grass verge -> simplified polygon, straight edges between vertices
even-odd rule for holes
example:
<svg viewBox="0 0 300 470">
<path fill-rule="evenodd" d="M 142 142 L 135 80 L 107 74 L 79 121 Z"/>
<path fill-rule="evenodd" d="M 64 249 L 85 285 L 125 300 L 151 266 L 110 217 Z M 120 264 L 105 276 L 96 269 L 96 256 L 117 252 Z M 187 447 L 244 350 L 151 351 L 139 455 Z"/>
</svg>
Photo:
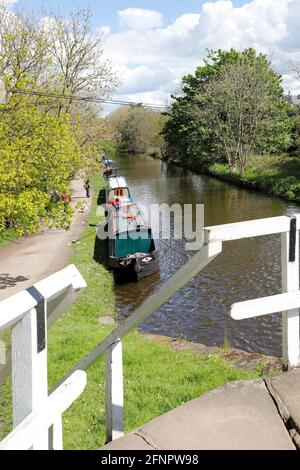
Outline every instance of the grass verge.
<svg viewBox="0 0 300 470">
<path fill-rule="evenodd" d="M 243 177 L 238 173 L 231 174 L 228 164 L 224 164 L 216 163 L 210 166 L 208 170 L 210 174 L 223 178 L 238 184 L 242 184 L 246 186 L 263 190 L 272 195 L 279 196 L 291 201 L 300 202 L 300 155 L 282 155 L 278 156 L 254 156 L 250 158 Z"/>
<path fill-rule="evenodd" d="M 16 229 L 7 229 L 1 234 L 0 239 L 0 248 L 1 248 L 7 245 L 16 239 L 18 236 L 15 230 Z"/>
<path fill-rule="evenodd" d="M 151 341 L 145 336 L 136 331 L 125 337 L 123 342 L 124 360 L 125 414 L 125 431 L 127 432 L 157 416 L 226 382 L 239 379 L 248 379 L 260 376 L 260 368 L 247 372 L 234 368 L 226 361 L 216 355 L 204 356 L 192 349 L 176 352 L 169 346 Z M 97 321 L 100 316 L 114 314 L 114 289 L 112 276 L 104 268 L 93 260 L 95 236 L 95 229 L 94 225 L 97 221 L 95 196 L 88 225 L 75 249 L 75 253 L 70 261 L 76 265 L 86 280 L 88 285 L 78 300 L 56 323 L 49 331 L 48 344 L 49 383 L 50 387 L 59 381 L 63 375 L 106 336 L 110 329 Z M 88 384 L 83 394 L 64 415 L 64 449 L 96 449 L 105 443 L 104 358 L 100 358 L 88 371 Z M 11 430 L 11 385 L 9 380 L 0 392 L 0 439 Z M 103 185 L 101 178 L 95 178 L 93 182 L 95 195 Z"/>
</svg>

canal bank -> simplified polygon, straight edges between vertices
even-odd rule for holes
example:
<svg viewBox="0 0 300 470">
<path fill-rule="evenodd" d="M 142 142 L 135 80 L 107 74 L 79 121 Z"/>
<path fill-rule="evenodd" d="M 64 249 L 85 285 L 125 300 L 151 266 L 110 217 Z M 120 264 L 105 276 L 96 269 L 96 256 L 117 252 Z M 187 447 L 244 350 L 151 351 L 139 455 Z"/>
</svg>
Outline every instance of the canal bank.
<svg viewBox="0 0 300 470">
<path fill-rule="evenodd" d="M 299 155 L 294 155 L 284 154 L 277 156 L 254 156 L 250 158 L 243 176 L 237 171 L 233 174 L 228 164 L 222 163 L 215 163 L 208 166 L 200 166 L 194 163 L 186 163 L 169 159 L 169 162 L 190 170 L 196 173 L 209 175 L 247 189 L 264 192 L 270 196 L 275 196 L 288 201 L 300 203 L 300 160 Z"/>
<path fill-rule="evenodd" d="M 159 338 L 152 338 L 135 331 L 125 338 L 123 344 L 124 355 L 125 405 L 125 431 L 128 432 L 153 418 L 224 383 L 234 380 L 256 378 L 264 373 L 266 364 L 262 363 L 247 370 L 235 366 L 212 350 L 197 351 L 197 345 L 192 345 L 182 341 L 171 341 L 176 348 Z M 86 280 L 88 286 L 76 302 L 50 329 L 48 339 L 49 355 L 48 362 L 50 387 L 57 383 L 66 372 L 100 342 L 114 326 L 113 320 L 116 316 L 115 307 L 115 291 L 112 276 L 103 266 L 95 261 L 95 224 L 100 220 L 96 213 L 97 206 L 95 197 L 88 225 L 75 246 L 75 252 L 69 262 L 74 263 Z M 104 359 L 95 362 L 88 370 L 88 384 L 84 393 L 64 415 L 64 449 L 95 449 L 104 444 L 105 436 L 104 373 Z M 7 434 L 11 428 L 11 385 L 9 380 L 0 392 L 0 438 Z M 96 177 L 95 183 L 95 195 L 103 186 L 103 181 Z M 133 284 L 136 294 L 140 288 L 140 283 Z"/>
</svg>

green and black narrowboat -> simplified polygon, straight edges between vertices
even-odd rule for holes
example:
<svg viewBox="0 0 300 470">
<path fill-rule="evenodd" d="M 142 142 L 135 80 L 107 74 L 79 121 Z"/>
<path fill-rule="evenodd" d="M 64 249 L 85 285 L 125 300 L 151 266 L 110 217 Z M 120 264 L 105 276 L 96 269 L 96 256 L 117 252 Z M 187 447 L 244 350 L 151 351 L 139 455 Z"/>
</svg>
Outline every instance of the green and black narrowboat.
<svg viewBox="0 0 300 470">
<path fill-rule="evenodd" d="M 146 218 L 136 203 L 133 202 L 124 177 L 117 177 L 115 178 L 109 178 L 106 196 L 107 232 L 108 230 L 108 267 L 114 271 L 119 276 L 126 276 L 138 280 L 148 276 L 159 270 L 159 252 L 156 250 L 151 228 L 147 222 Z"/>
</svg>

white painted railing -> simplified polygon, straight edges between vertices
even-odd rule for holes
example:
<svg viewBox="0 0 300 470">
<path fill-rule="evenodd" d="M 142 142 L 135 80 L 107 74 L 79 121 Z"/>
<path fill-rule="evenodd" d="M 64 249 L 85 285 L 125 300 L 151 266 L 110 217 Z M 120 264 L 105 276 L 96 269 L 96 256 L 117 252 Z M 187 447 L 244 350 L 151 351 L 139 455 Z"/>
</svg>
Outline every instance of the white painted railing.
<svg viewBox="0 0 300 470">
<path fill-rule="evenodd" d="M 282 240 L 282 292 L 299 292 L 299 232 L 300 214 L 292 217 L 282 216 L 248 221 L 209 227 L 204 227 L 204 247 L 196 254 L 175 274 L 163 285 L 159 291 L 153 294 L 125 320 L 103 340 L 100 344 L 83 359 L 67 374 L 63 380 L 76 370 L 83 370 L 88 367 L 104 353 L 106 353 L 106 437 L 108 442 L 117 438 L 123 434 L 123 389 L 122 350 L 121 339 L 129 332 L 140 324 L 154 312 L 178 290 L 215 258 L 222 250 L 222 243 L 227 241 L 276 234 L 281 234 Z M 285 304 L 286 297 L 281 297 L 280 311 L 285 310 L 282 315 L 283 321 L 282 347 L 284 364 L 287 368 L 299 366 L 299 312 L 298 305 L 291 310 L 290 305 L 294 306 L 295 298 L 290 298 L 290 303 Z M 233 312 L 237 311 L 238 307 L 233 306 Z M 233 318 L 238 318 L 233 314 Z"/>
<path fill-rule="evenodd" d="M 295 214 L 290 217 L 286 216 L 262 219 L 257 220 L 205 228 L 205 238 L 206 242 L 217 241 L 233 240 L 271 234 L 281 234 L 281 267 L 282 289 L 283 294 L 237 303 L 232 306 L 230 312 L 231 317 L 238 320 L 278 312 L 282 312 L 282 355 L 283 363 L 285 368 L 299 367 L 300 363 L 299 328 L 299 302 L 297 302 L 297 295 L 299 295 L 299 240 L 300 214 Z"/>
<path fill-rule="evenodd" d="M 0 331 L 10 326 L 12 327 L 12 341 L 11 348 L 13 403 L 13 425 L 14 429 L 1 444 L 1 449 L 22 448 L 45 449 L 62 449 L 62 413 L 77 397 L 82 391 L 86 381 L 85 372 L 74 374 L 57 389 L 55 393 L 48 396 L 47 357 L 47 317 L 54 321 L 76 298 L 86 284 L 75 266 L 71 265 L 66 268 L 47 278 L 37 283 L 32 287 L 0 302 Z"/>
<path fill-rule="evenodd" d="M 86 373 L 83 371 L 77 371 L 54 392 L 49 396 L 37 412 L 33 412 L 26 417 L 0 444 L 0 450 L 27 450 L 31 449 L 38 450 L 43 450 L 48 449 L 48 435 L 50 430 L 49 436 L 52 441 L 51 450 L 62 450 L 62 435 L 60 425 L 54 429 L 54 425 L 61 422 L 61 418 L 64 411 L 80 396 L 84 389 L 86 384 Z M 47 440 L 44 439 L 47 435 Z"/>
<path fill-rule="evenodd" d="M 125 320 L 114 330 L 93 350 L 79 363 L 59 382 L 58 386 L 74 372 L 77 370 L 84 370 L 96 361 L 102 354 L 106 353 L 106 440 L 108 442 L 122 436 L 124 430 L 123 419 L 123 383 L 122 360 L 122 347 L 120 339 L 140 324 L 154 312 L 195 275 L 200 271 L 222 251 L 222 243 L 218 241 L 207 244 L 197 253 L 165 283 L 159 291 L 153 294 Z"/>
<path fill-rule="evenodd" d="M 160 290 L 152 295 L 70 371 L 56 386 L 49 399 L 61 389 L 61 385 L 70 379 L 76 371 L 84 370 L 97 360 L 102 354 L 106 353 L 106 434 L 107 442 L 123 435 L 123 385 L 122 352 L 121 338 L 144 321 L 195 275 L 211 262 L 216 256 L 222 252 L 222 243 L 226 241 L 281 233 L 282 257 L 282 294 L 265 298 L 234 304 L 231 309 L 231 318 L 240 319 L 283 310 L 282 319 L 283 323 L 282 344 L 284 366 L 289 367 L 295 367 L 300 365 L 299 352 L 299 311 L 300 303 L 299 280 L 299 232 L 300 214 L 292 217 L 283 216 L 209 227 L 204 228 L 204 238 L 205 242 L 203 248 L 198 252 L 162 286 Z M 32 353 L 27 352 L 32 343 L 32 338 L 36 336 L 36 329 L 29 326 L 36 316 L 29 312 L 37 306 L 30 303 L 28 297 L 23 294 L 22 301 L 26 303 L 26 316 L 28 324 L 26 328 L 28 339 L 23 341 L 25 357 L 32 357 Z M 33 386 L 26 385 L 30 393 L 24 393 L 18 392 L 18 397 L 24 399 L 29 396 L 29 404 L 26 408 L 27 414 L 41 408 L 41 398 L 35 395 Z M 21 417 L 24 418 L 24 403 L 21 407 L 14 401 L 17 409 L 15 424 L 19 424 Z M 53 424 L 54 435 L 61 436 L 61 418 Z M 44 404 L 46 393 L 45 378 L 42 378 L 42 393 Z M 20 379 L 13 369 L 13 374 L 20 385 L 21 379 L 25 381 L 25 374 L 20 373 Z M 15 332 L 15 340 L 22 344 L 22 334 Z M 36 424 L 41 418 L 35 416 L 31 418 Z M 9 318 L 9 311 L 14 316 L 15 307 L 7 310 Z M 52 444 L 53 448 L 56 441 L 54 437 Z M 44 415 L 44 420 L 48 419 L 49 415 Z M 0 314 L 3 307 L 0 303 Z M 24 314 L 20 313 L 19 321 Z M 38 364 L 35 369 L 40 369 Z M 25 432 L 23 427 L 20 432 Z M 62 442 L 59 436 L 58 442 Z M 45 360 L 41 359 L 44 365 Z"/>
</svg>

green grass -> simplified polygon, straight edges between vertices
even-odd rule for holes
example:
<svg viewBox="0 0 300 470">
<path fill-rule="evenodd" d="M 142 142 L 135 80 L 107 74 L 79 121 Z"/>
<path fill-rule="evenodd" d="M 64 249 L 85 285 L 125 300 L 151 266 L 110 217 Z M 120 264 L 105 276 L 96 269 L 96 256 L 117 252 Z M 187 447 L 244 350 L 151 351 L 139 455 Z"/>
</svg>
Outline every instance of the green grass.
<svg viewBox="0 0 300 470">
<path fill-rule="evenodd" d="M 15 230 L 16 229 L 7 229 L 1 234 L 0 239 L 0 248 L 1 248 L 7 245 L 16 239 L 18 236 Z"/>
<path fill-rule="evenodd" d="M 239 173 L 231 174 L 229 166 L 225 164 L 215 163 L 209 167 L 209 172 L 217 176 L 226 178 L 238 183 L 242 181 L 247 183 L 251 186 L 265 191 L 272 195 L 283 197 L 291 201 L 300 202 L 300 155 L 281 155 L 277 156 L 254 156 L 250 158 L 243 177 Z"/>
<path fill-rule="evenodd" d="M 233 380 L 260 377 L 260 368 L 250 372 L 245 372 L 230 366 L 227 362 L 216 355 L 204 356 L 192 349 L 177 352 L 170 347 L 151 340 L 136 331 L 124 338 L 123 345 L 124 356 L 125 428 L 127 432 L 157 416 L 224 383 Z M 101 315 L 114 315 L 114 289 L 112 276 L 100 265 L 93 260 L 95 227 L 88 226 L 83 234 L 74 254 L 70 261 L 76 265 L 86 280 L 88 285 L 78 300 L 56 323 L 50 330 L 48 336 L 49 358 L 49 386 L 55 385 L 65 373 L 106 336 L 110 329 L 96 321 Z M 88 384 L 83 394 L 64 415 L 64 449 L 94 449 L 104 444 L 105 438 L 104 389 L 104 358 L 100 358 L 88 371 Z M 0 433 L 3 437 L 11 430 L 11 385 L 9 380 L 1 390 L 0 407 Z M 96 204 L 94 200 L 90 223 L 96 223 Z M 95 178 L 94 183 L 97 192 L 103 184 L 100 178 Z"/>
</svg>

